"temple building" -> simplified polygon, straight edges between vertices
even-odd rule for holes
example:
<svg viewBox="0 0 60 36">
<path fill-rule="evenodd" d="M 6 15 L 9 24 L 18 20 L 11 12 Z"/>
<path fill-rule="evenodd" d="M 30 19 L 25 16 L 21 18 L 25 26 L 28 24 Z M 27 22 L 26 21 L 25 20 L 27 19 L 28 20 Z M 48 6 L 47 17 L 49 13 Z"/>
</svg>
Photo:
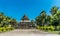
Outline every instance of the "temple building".
<svg viewBox="0 0 60 36">
<path fill-rule="evenodd" d="M 19 24 L 18 23 L 19 28 L 23 29 L 27 29 L 34 28 L 36 26 L 32 25 L 32 23 L 26 15 L 24 15 L 21 20 Z"/>
</svg>

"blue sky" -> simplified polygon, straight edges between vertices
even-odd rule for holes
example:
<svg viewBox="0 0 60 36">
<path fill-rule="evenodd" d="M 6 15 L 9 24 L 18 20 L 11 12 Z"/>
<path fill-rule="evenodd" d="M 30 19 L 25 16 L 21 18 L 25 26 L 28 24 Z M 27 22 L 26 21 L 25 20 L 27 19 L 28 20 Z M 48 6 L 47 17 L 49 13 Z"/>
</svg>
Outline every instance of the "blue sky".
<svg viewBox="0 0 60 36">
<path fill-rule="evenodd" d="M 20 20 L 25 13 L 29 18 L 31 21 L 31 19 L 35 19 L 37 15 L 38 16 L 42 10 L 46 10 L 46 13 L 49 14 L 51 13 L 49 12 L 52 6 L 56 6 L 60 7 L 60 0 L 0 0 L 0 12 L 4 12 L 5 14 L 6 15 L 17 19 L 17 21 L 21 21 Z"/>
</svg>

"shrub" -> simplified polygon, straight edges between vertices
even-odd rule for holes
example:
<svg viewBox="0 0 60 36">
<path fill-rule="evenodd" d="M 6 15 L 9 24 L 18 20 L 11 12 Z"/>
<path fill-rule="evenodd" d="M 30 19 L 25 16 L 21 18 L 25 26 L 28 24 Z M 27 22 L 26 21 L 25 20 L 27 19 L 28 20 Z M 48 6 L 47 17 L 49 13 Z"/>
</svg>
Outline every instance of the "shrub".
<svg viewBox="0 0 60 36">
<path fill-rule="evenodd" d="M 14 30 L 13 26 L 12 28 L 11 26 L 10 30 Z"/>
<path fill-rule="evenodd" d="M 57 26 L 57 30 L 60 31 L 60 26 Z"/>
<path fill-rule="evenodd" d="M 0 27 L 0 32 L 4 32 L 12 30 L 14 30 L 14 28 L 12 27 L 8 28 L 10 27 Z"/>
<path fill-rule="evenodd" d="M 35 27 L 38 29 L 40 29 L 40 26 Z"/>
<path fill-rule="evenodd" d="M 54 31 L 54 26 L 38 26 L 38 29 L 48 31 Z"/>
<path fill-rule="evenodd" d="M 1 29 L 0 27 L 0 32 L 5 32 L 6 31 L 4 27 L 2 27 Z"/>
<path fill-rule="evenodd" d="M 53 26 L 49 26 L 49 29 L 50 31 L 54 31 L 54 27 Z"/>
</svg>

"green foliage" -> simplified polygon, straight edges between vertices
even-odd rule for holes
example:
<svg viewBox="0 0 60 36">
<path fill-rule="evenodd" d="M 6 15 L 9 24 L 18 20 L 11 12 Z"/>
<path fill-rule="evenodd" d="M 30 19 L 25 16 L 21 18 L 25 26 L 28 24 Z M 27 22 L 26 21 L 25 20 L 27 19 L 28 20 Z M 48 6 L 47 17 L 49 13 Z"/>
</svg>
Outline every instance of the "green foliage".
<svg viewBox="0 0 60 36">
<path fill-rule="evenodd" d="M 55 6 L 54 5 L 51 9 L 51 11 L 50 11 L 52 15 L 55 15 L 57 12 L 59 8 Z"/>
<path fill-rule="evenodd" d="M 46 23 L 45 24 L 46 20 L 46 16 L 47 16 L 45 11 L 42 11 L 39 16 L 36 17 L 36 24 L 42 26 L 44 26 Z"/>
<path fill-rule="evenodd" d="M 53 29 L 53 28 L 49 27 L 49 29 L 44 26 L 50 26 L 52 26 L 50 25 L 54 26 L 54 31 L 55 30 L 58 30 L 57 26 L 60 26 L 60 11 L 58 7 L 54 6 L 52 7 L 50 13 L 51 11 L 51 15 L 47 15 L 45 11 L 42 11 L 39 16 L 36 17 L 36 23 L 38 26 L 42 26 L 44 27 L 39 28 L 42 29 L 43 28 L 45 30 L 49 30 Z"/>
<path fill-rule="evenodd" d="M 17 23 L 16 19 L 12 18 L 9 17 L 4 15 L 4 13 L 0 13 L 0 27 L 5 27 L 11 25 L 15 23 Z"/>
<path fill-rule="evenodd" d="M 16 24 L 17 23 L 16 19 L 12 18 L 9 17 L 4 15 L 4 13 L 0 13 L 0 32 L 3 32 L 15 29 L 11 27 L 15 27 L 11 24 Z"/>
<path fill-rule="evenodd" d="M 12 27 L 0 27 L 0 32 L 4 32 L 14 30 L 14 28 Z"/>
<path fill-rule="evenodd" d="M 37 26 L 37 29 L 48 31 L 54 31 L 55 28 L 52 26 L 43 26 L 45 27 L 41 26 Z"/>
<path fill-rule="evenodd" d="M 35 21 L 33 20 L 31 20 L 32 25 L 35 26 Z"/>
</svg>

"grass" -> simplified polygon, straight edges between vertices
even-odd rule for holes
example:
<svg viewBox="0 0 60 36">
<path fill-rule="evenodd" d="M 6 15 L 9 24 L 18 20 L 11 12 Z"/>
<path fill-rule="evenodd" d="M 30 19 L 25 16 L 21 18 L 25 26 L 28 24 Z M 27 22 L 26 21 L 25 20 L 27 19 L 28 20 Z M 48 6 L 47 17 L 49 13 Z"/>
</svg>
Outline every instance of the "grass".
<svg viewBox="0 0 60 36">
<path fill-rule="evenodd" d="M 60 31 L 47 31 L 47 32 L 55 34 L 60 34 Z"/>
</svg>

